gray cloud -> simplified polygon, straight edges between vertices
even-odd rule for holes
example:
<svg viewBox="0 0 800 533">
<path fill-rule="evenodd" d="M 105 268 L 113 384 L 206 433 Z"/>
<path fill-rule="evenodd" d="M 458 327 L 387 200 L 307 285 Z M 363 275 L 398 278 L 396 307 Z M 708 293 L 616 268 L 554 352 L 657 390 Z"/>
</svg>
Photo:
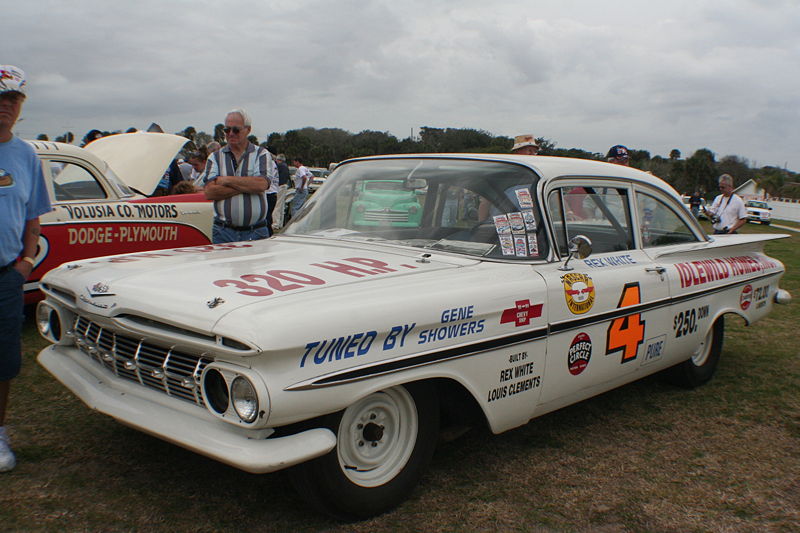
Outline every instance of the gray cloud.
<svg viewBox="0 0 800 533">
<path fill-rule="evenodd" d="M 422 125 L 482 128 L 503 136 L 529 132 L 555 140 L 561 146 L 576 146 L 599 152 L 618 142 L 664 155 L 677 146 L 685 155 L 706 146 L 721 156 L 734 153 L 762 164 L 785 164 L 800 171 L 797 82 L 800 41 L 795 28 L 800 9 L 796 1 L 704 0 L 644 4 L 630 0 L 610 4 L 578 0 L 551 3 L 523 1 L 380 0 L 376 1 L 272 0 L 268 2 L 155 1 L 131 2 L 28 0 L 5 10 L 3 62 L 21 65 L 29 73 L 30 95 L 17 131 L 28 138 L 44 132 L 54 136 L 70 129 L 79 137 L 92 128 L 113 130 L 159 122 L 170 132 L 191 125 L 209 132 L 231 107 L 244 106 L 254 117 L 255 133 L 263 138 L 270 132 L 310 126 L 384 130 L 403 138 Z"/>
</svg>

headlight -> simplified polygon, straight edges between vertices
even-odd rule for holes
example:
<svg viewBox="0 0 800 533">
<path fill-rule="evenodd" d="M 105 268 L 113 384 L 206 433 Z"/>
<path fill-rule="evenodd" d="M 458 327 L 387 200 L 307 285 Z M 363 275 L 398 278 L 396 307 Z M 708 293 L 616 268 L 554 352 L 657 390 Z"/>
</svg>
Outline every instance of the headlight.
<svg viewBox="0 0 800 533">
<path fill-rule="evenodd" d="M 258 398 L 255 389 L 249 380 L 240 376 L 234 379 L 231 386 L 231 397 L 234 408 L 239 417 L 246 422 L 251 423 L 256 419 L 258 412 Z"/>
<path fill-rule="evenodd" d="M 42 301 L 37 305 L 36 314 L 36 321 L 37 327 L 41 335 L 50 342 L 58 344 L 65 344 L 73 342 L 69 329 L 74 319 L 74 314 L 69 311 L 53 305 L 46 301 Z"/>
<path fill-rule="evenodd" d="M 222 373 L 216 369 L 212 369 L 207 372 L 203 381 L 204 387 L 204 395 L 210 408 L 218 414 L 223 414 L 227 411 L 229 403 L 229 395 L 226 381 Z"/>
<path fill-rule="evenodd" d="M 220 361 L 212 363 L 206 367 L 201 376 L 202 394 L 209 412 L 231 424 L 253 428 L 266 427 L 269 418 L 270 402 L 269 393 L 263 381 L 255 371 L 225 362 Z"/>
</svg>

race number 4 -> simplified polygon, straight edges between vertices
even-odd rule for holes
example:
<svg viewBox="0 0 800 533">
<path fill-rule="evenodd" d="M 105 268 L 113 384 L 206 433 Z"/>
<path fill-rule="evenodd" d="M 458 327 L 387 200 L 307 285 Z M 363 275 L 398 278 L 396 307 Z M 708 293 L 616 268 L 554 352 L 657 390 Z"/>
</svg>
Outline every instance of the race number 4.
<svg viewBox="0 0 800 533">
<path fill-rule="evenodd" d="M 607 346 L 606 355 L 622 350 L 621 364 L 636 359 L 639 345 L 643 344 L 645 333 L 645 322 L 641 317 L 641 313 L 636 313 L 620 317 L 612 320 L 607 331 Z M 624 285 L 618 308 L 630 307 L 641 303 L 641 291 L 638 281 Z"/>
</svg>

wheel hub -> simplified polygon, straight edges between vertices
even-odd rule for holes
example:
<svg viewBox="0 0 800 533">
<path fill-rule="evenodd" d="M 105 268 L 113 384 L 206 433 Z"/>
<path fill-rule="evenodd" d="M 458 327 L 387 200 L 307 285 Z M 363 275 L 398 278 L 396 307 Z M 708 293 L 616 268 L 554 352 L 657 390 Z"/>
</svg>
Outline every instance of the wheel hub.
<svg viewBox="0 0 800 533">
<path fill-rule="evenodd" d="M 384 426 L 380 425 L 370 422 L 364 427 L 363 432 L 363 438 L 368 441 L 374 442 L 379 441 L 383 438 Z"/>
</svg>

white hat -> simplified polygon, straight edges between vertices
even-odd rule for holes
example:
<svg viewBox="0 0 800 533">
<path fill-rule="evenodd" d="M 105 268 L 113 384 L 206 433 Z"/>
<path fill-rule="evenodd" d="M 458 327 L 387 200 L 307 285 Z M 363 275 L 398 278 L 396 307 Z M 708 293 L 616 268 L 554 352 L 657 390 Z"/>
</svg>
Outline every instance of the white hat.
<svg viewBox="0 0 800 533">
<path fill-rule="evenodd" d="M 16 91 L 24 95 L 25 91 L 24 87 L 26 83 L 25 74 L 20 68 L 12 65 L 0 65 L 0 93 Z"/>
<path fill-rule="evenodd" d="M 517 135 L 514 140 L 515 142 L 511 150 L 512 152 L 517 150 L 526 146 L 535 146 L 538 148 L 539 146 L 536 142 L 534 136 L 531 134 Z"/>
</svg>

